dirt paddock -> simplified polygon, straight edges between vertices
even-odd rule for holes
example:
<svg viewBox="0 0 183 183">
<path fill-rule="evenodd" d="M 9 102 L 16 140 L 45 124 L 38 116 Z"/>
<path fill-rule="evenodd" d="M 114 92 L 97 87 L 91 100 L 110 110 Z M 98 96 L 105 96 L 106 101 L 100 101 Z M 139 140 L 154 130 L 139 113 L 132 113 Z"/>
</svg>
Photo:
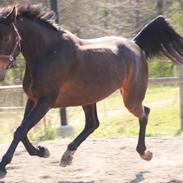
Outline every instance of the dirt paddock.
<svg viewBox="0 0 183 183">
<path fill-rule="evenodd" d="M 47 147 L 50 150 L 51 156 L 47 159 L 29 156 L 22 145 L 19 145 L 12 162 L 8 167 L 8 173 L 4 179 L 0 179 L 0 183 L 183 183 L 183 137 L 147 138 L 147 144 L 150 150 L 154 153 L 154 159 L 150 162 L 146 162 L 140 159 L 135 150 L 137 138 L 124 138 L 98 138 L 96 139 L 90 138 L 84 142 L 75 154 L 75 157 L 72 165 L 65 168 L 60 167 L 59 163 L 61 156 L 70 140 L 60 140 L 41 142 L 37 144 Z M 0 152 L 1 158 L 9 144 L 0 145 Z"/>
</svg>

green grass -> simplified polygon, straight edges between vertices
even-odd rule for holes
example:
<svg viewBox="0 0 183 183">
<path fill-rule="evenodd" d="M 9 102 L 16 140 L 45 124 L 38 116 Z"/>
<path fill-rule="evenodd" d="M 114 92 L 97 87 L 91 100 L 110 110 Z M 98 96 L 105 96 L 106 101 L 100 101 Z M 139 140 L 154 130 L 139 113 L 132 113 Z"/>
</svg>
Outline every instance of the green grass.
<svg viewBox="0 0 183 183">
<path fill-rule="evenodd" d="M 33 141 L 41 141 L 48 140 L 52 140 L 56 138 L 57 138 L 56 129 L 50 126 L 51 127 L 46 127 L 45 129 L 41 129 L 39 132 L 35 133 L 31 133 L 29 134 L 29 138 Z"/>
<path fill-rule="evenodd" d="M 175 86 L 152 86 L 148 89 L 144 103 L 151 108 L 151 112 L 149 118 L 149 122 L 147 128 L 146 136 L 170 136 L 181 135 L 183 131 L 180 131 L 179 98 L 179 87 Z M 124 107 L 122 98 L 119 92 L 114 93 L 114 94 L 102 101 L 97 104 L 98 108 L 98 114 L 100 122 L 100 127 L 91 135 L 94 137 L 101 137 L 130 136 L 134 136 L 138 135 L 139 124 L 138 123 L 138 119 L 128 112 L 126 108 Z M 60 119 L 58 111 L 59 110 L 53 109 L 48 114 L 44 120 L 40 123 L 30 132 L 29 137 L 33 140 L 44 140 L 53 139 L 58 137 L 54 130 L 60 125 Z M 14 131 L 19 124 L 21 120 L 23 115 L 23 111 L 18 112 L 0 112 L 0 143 L 7 141 L 12 138 Z M 72 108 L 67 108 L 68 120 L 70 124 L 75 127 L 75 133 L 72 138 L 78 134 L 82 129 L 84 125 L 84 115 L 83 110 L 79 107 L 74 107 Z"/>
<path fill-rule="evenodd" d="M 164 135 L 172 136 L 179 135 L 183 132 L 179 130 L 180 128 L 179 102 L 179 88 L 175 86 L 162 86 L 164 87 L 156 86 L 152 86 L 148 89 L 144 103 L 151 108 L 151 112 L 149 118 L 149 122 L 147 127 L 147 131 L 146 136 L 166 136 Z M 138 123 L 138 119 L 131 114 L 124 108 L 120 94 L 115 93 L 107 99 L 99 103 L 98 107 L 99 111 L 98 113 L 100 117 L 100 127 L 91 135 L 96 137 L 111 136 L 133 136 L 138 135 L 139 124 Z M 77 128 L 77 134 L 82 129 L 81 125 Z M 102 113 L 108 113 L 107 117 Z"/>
<path fill-rule="evenodd" d="M 180 108 L 179 99 L 179 87 L 173 86 L 165 86 L 163 87 L 152 87 L 148 90 L 145 102 L 148 103 L 151 108 L 151 112 L 149 118 L 149 124 L 148 126 L 147 135 L 152 136 L 165 135 L 169 135 L 173 136 L 176 135 L 181 134 L 179 128 L 180 130 L 180 116 L 179 112 Z"/>
</svg>

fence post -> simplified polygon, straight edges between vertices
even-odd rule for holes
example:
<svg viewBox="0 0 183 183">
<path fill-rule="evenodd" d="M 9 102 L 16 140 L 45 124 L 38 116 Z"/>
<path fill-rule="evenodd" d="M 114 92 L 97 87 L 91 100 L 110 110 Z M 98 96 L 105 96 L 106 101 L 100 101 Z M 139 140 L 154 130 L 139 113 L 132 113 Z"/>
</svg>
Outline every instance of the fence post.
<svg viewBox="0 0 183 183">
<path fill-rule="evenodd" d="M 181 120 L 180 127 L 182 131 L 183 129 L 183 83 L 181 82 L 179 86 L 180 86 L 180 122 Z M 180 79 L 183 79 L 183 65 L 180 64 L 179 67 Z"/>
<path fill-rule="evenodd" d="M 59 135 L 63 136 L 64 137 L 71 135 L 73 133 L 73 129 L 72 127 L 68 125 L 67 119 L 66 108 L 60 108 L 59 115 L 60 113 L 61 125 L 58 130 Z M 50 0 L 51 9 L 55 12 L 56 16 L 56 22 L 59 23 L 59 16 L 58 5 L 58 1 L 56 0 Z"/>
<path fill-rule="evenodd" d="M 51 10 L 55 12 L 56 16 L 56 22 L 59 23 L 59 15 L 58 8 L 58 4 L 57 0 L 50 0 L 50 2 Z"/>
</svg>

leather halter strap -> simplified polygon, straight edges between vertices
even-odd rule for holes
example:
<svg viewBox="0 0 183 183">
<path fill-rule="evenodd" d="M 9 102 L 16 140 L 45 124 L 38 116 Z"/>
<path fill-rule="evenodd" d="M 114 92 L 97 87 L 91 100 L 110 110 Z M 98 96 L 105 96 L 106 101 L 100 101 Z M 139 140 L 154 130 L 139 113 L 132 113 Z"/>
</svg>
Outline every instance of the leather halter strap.
<svg viewBox="0 0 183 183">
<path fill-rule="evenodd" d="M 13 24 L 13 28 L 16 38 L 15 36 L 16 42 L 13 48 L 12 49 L 11 53 L 8 55 L 0 55 L 0 59 L 6 59 L 10 62 L 9 63 L 7 67 L 7 69 L 9 69 L 15 66 L 16 61 L 16 57 L 19 55 L 16 53 L 18 51 L 16 50 L 21 51 L 21 38 L 15 25 L 13 23 L 12 26 Z"/>
</svg>

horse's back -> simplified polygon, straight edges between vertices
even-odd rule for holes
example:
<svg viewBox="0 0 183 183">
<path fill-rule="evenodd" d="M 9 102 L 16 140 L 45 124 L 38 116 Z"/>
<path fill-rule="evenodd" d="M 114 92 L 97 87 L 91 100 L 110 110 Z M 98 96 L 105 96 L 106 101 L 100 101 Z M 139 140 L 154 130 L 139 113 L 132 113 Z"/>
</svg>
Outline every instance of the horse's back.
<svg viewBox="0 0 183 183">
<path fill-rule="evenodd" d="M 84 44 L 80 46 L 78 57 L 80 58 L 80 63 L 88 65 L 89 64 L 96 66 L 98 65 L 100 69 L 105 68 L 106 71 L 113 72 L 118 75 L 120 83 L 121 84 L 124 79 L 127 79 L 124 77 L 128 77 L 130 68 L 131 69 L 133 69 L 133 73 L 136 73 L 136 76 L 143 69 L 145 69 L 145 58 L 143 53 L 139 46 L 134 43 L 133 41 L 123 37 L 111 36 L 107 37 L 99 38 L 96 39 L 84 40 Z"/>
<path fill-rule="evenodd" d="M 134 65 L 133 69 L 135 73 L 138 68 L 136 62 L 140 60 L 141 53 L 138 46 L 131 41 L 122 37 L 104 37 L 100 38 L 88 40 L 81 40 L 81 44 L 76 46 L 77 50 L 75 64 L 72 70 L 72 72 L 69 78 L 60 89 L 61 94 L 58 98 L 57 102 L 59 106 L 59 100 L 64 106 L 75 105 L 85 105 L 89 103 L 93 103 L 98 101 L 106 97 L 112 93 L 116 90 L 120 88 L 127 79 L 129 74 L 129 66 Z"/>
</svg>

